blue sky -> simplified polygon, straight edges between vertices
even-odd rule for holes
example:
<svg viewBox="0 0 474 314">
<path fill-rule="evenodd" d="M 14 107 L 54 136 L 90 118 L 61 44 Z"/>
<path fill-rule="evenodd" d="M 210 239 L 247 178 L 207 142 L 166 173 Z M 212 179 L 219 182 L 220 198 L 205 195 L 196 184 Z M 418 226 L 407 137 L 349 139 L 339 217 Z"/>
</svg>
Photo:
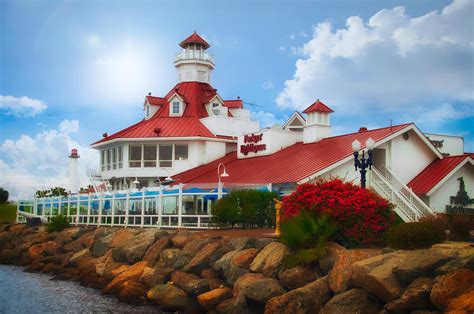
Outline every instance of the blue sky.
<svg viewBox="0 0 474 314">
<path fill-rule="evenodd" d="M 341 1 L 35 1 L 0 1 L 0 183 L 21 196 L 39 186 L 51 184 L 64 184 L 67 171 L 65 153 L 74 145 L 83 151 L 85 167 L 91 167 L 98 158 L 88 145 L 101 137 L 102 132 L 112 133 L 137 121 L 143 116 L 142 104 L 145 94 L 163 95 L 176 84 L 176 73 L 172 63 L 180 41 L 196 30 L 210 42 L 217 63 L 211 83 L 225 99 L 240 97 L 259 106 L 247 106 L 264 126 L 282 122 L 295 110 L 302 110 L 318 98 L 335 110 L 332 119 L 335 133 L 352 132 L 361 126 L 376 127 L 414 121 L 424 132 L 443 133 L 465 136 L 465 151 L 474 151 L 473 118 L 474 44 L 473 1 Z"/>
</svg>

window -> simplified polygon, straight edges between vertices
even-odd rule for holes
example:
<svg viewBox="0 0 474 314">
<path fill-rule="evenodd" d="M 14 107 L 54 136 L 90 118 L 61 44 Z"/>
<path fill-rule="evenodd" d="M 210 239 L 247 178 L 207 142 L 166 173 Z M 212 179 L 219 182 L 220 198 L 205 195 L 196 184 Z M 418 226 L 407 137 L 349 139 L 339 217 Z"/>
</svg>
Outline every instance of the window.
<svg viewBox="0 0 474 314">
<path fill-rule="evenodd" d="M 106 159 L 105 154 L 106 156 L 106 152 L 107 151 L 103 150 L 101 152 L 101 167 L 102 171 L 105 171 L 106 169 Z"/>
<path fill-rule="evenodd" d="M 157 146 L 155 145 L 144 145 L 144 167 L 156 167 L 157 153 Z"/>
<path fill-rule="evenodd" d="M 112 167 L 114 170 L 117 169 L 117 150 L 118 149 L 115 148 L 111 149 L 112 155 Z"/>
<path fill-rule="evenodd" d="M 213 103 L 212 106 L 214 108 L 219 106 L 219 103 Z"/>
<path fill-rule="evenodd" d="M 188 158 L 188 145 L 186 144 L 176 144 L 175 147 L 175 155 L 174 159 L 177 160 L 187 160 Z"/>
<path fill-rule="evenodd" d="M 175 114 L 180 114 L 180 102 L 173 102 L 172 107 L 172 113 Z"/>
<path fill-rule="evenodd" d="M 173 148 L 173 144 L 160 144 L 159 147 L 159 166 L 162 167 L 172 167 Z"/>
<path fill-rule="evenodd" d="M 107 150 L 107 170 L 111 170 L 111 156 L 112 158 L 110 151 L 111 150 Z"/>
<path fill-rule="evenodd" d="M 142 153 L 142 147 L 141 145 L 139 146 L 130 146 L 129 161 L 129 167 L 141 167 Z"/>
<path fill-rule="evenodd" d="M 123 151 L 122 146 L 119 146 L 118 149 L 118 168 L 121 169 L 123 168 Z"/>
<path fill-rule="evenodd" d="M 148 118 L 150 115 L 150 107 L 148 104 L 146 107 L 146 117 Z"/>
</svg>

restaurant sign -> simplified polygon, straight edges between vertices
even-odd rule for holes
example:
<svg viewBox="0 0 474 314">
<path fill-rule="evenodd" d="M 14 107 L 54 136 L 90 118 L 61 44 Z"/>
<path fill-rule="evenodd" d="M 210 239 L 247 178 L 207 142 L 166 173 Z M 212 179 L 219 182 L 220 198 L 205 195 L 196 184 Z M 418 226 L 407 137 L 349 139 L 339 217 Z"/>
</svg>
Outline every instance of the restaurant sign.
<svg viewBox="0 0 474 314">
<path fill-rule="evenodd" d="M 240 146 L 240 152 L 245 155 L 246 155 L 250 152 L 256 153 L 260 151 L 265 151 L 266 149 L 266 144 L 257 144 L 262 141 L 263 137 L 263 136 L 262 132 L 261 134 L 257 134 L 245 135 L 244 138 L 244 144 Z"/>
</svg>

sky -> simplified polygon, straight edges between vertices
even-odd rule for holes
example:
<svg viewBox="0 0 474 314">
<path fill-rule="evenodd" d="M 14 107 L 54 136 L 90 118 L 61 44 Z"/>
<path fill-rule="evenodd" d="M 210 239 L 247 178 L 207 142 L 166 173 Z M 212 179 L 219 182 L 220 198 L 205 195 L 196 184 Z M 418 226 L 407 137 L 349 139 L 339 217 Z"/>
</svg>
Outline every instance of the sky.
<svg viewBox="0 0 474 314">
<path fill-rule="evenodd" d="M 178 44 L 195 30 L 211 44 L 210 52 L 215 56 L 216 66 L 210 82 L 224 99 L 242 98 L 262 127 L 284 122 L 296 110 L 302 111 L 318 98 L 336 111 L 331 118 L 334 134 L 357 131 L 360 126 L 372 128 L 413 121 L 424 132 L 464 136 L 466 151 L 474 152 L 474 0 L 443 1 L 439 0 L 392 1 L 371 0 L 269 1 L 48 1 L 1 0 L 0 5 L 0 186 L 9 190 L 13 199 L 29 198 L 36 189 L 67 184 L 67 153 L 75 146 L 81 153 L 81 173 L 92 173 L 98 163 L 98 153 L 88 146 L 106 132 L 110 134 L 138 121 L 143 117 L 143 101 L 147 92 L 161 97 L 177 83 L 177 74 L 173 66 L 174 54 L 180 51 Z M 81 183 L 88 184 L 84 176 Z"/>
</svg>

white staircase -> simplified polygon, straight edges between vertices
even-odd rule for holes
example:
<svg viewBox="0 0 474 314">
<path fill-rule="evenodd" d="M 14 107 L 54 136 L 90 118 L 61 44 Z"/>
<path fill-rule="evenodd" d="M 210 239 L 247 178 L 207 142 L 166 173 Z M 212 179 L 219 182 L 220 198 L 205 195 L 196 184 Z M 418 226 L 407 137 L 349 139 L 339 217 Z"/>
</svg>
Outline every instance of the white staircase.
<svg viewBox="0 0 474 314">
<path fill-rule="evenodd" d="M 370 184 L 371 186 L 378 194 L 387 199 L 396 206 L 394 210 L 405 222 L 411 222 L 419 220 L 421 217 L 434 214 L 433 210 L 428 207 L 416 194 L 396 177 L 389 169 L 385 168 L 377 169 L 372 166 Z"/>
</svg>

